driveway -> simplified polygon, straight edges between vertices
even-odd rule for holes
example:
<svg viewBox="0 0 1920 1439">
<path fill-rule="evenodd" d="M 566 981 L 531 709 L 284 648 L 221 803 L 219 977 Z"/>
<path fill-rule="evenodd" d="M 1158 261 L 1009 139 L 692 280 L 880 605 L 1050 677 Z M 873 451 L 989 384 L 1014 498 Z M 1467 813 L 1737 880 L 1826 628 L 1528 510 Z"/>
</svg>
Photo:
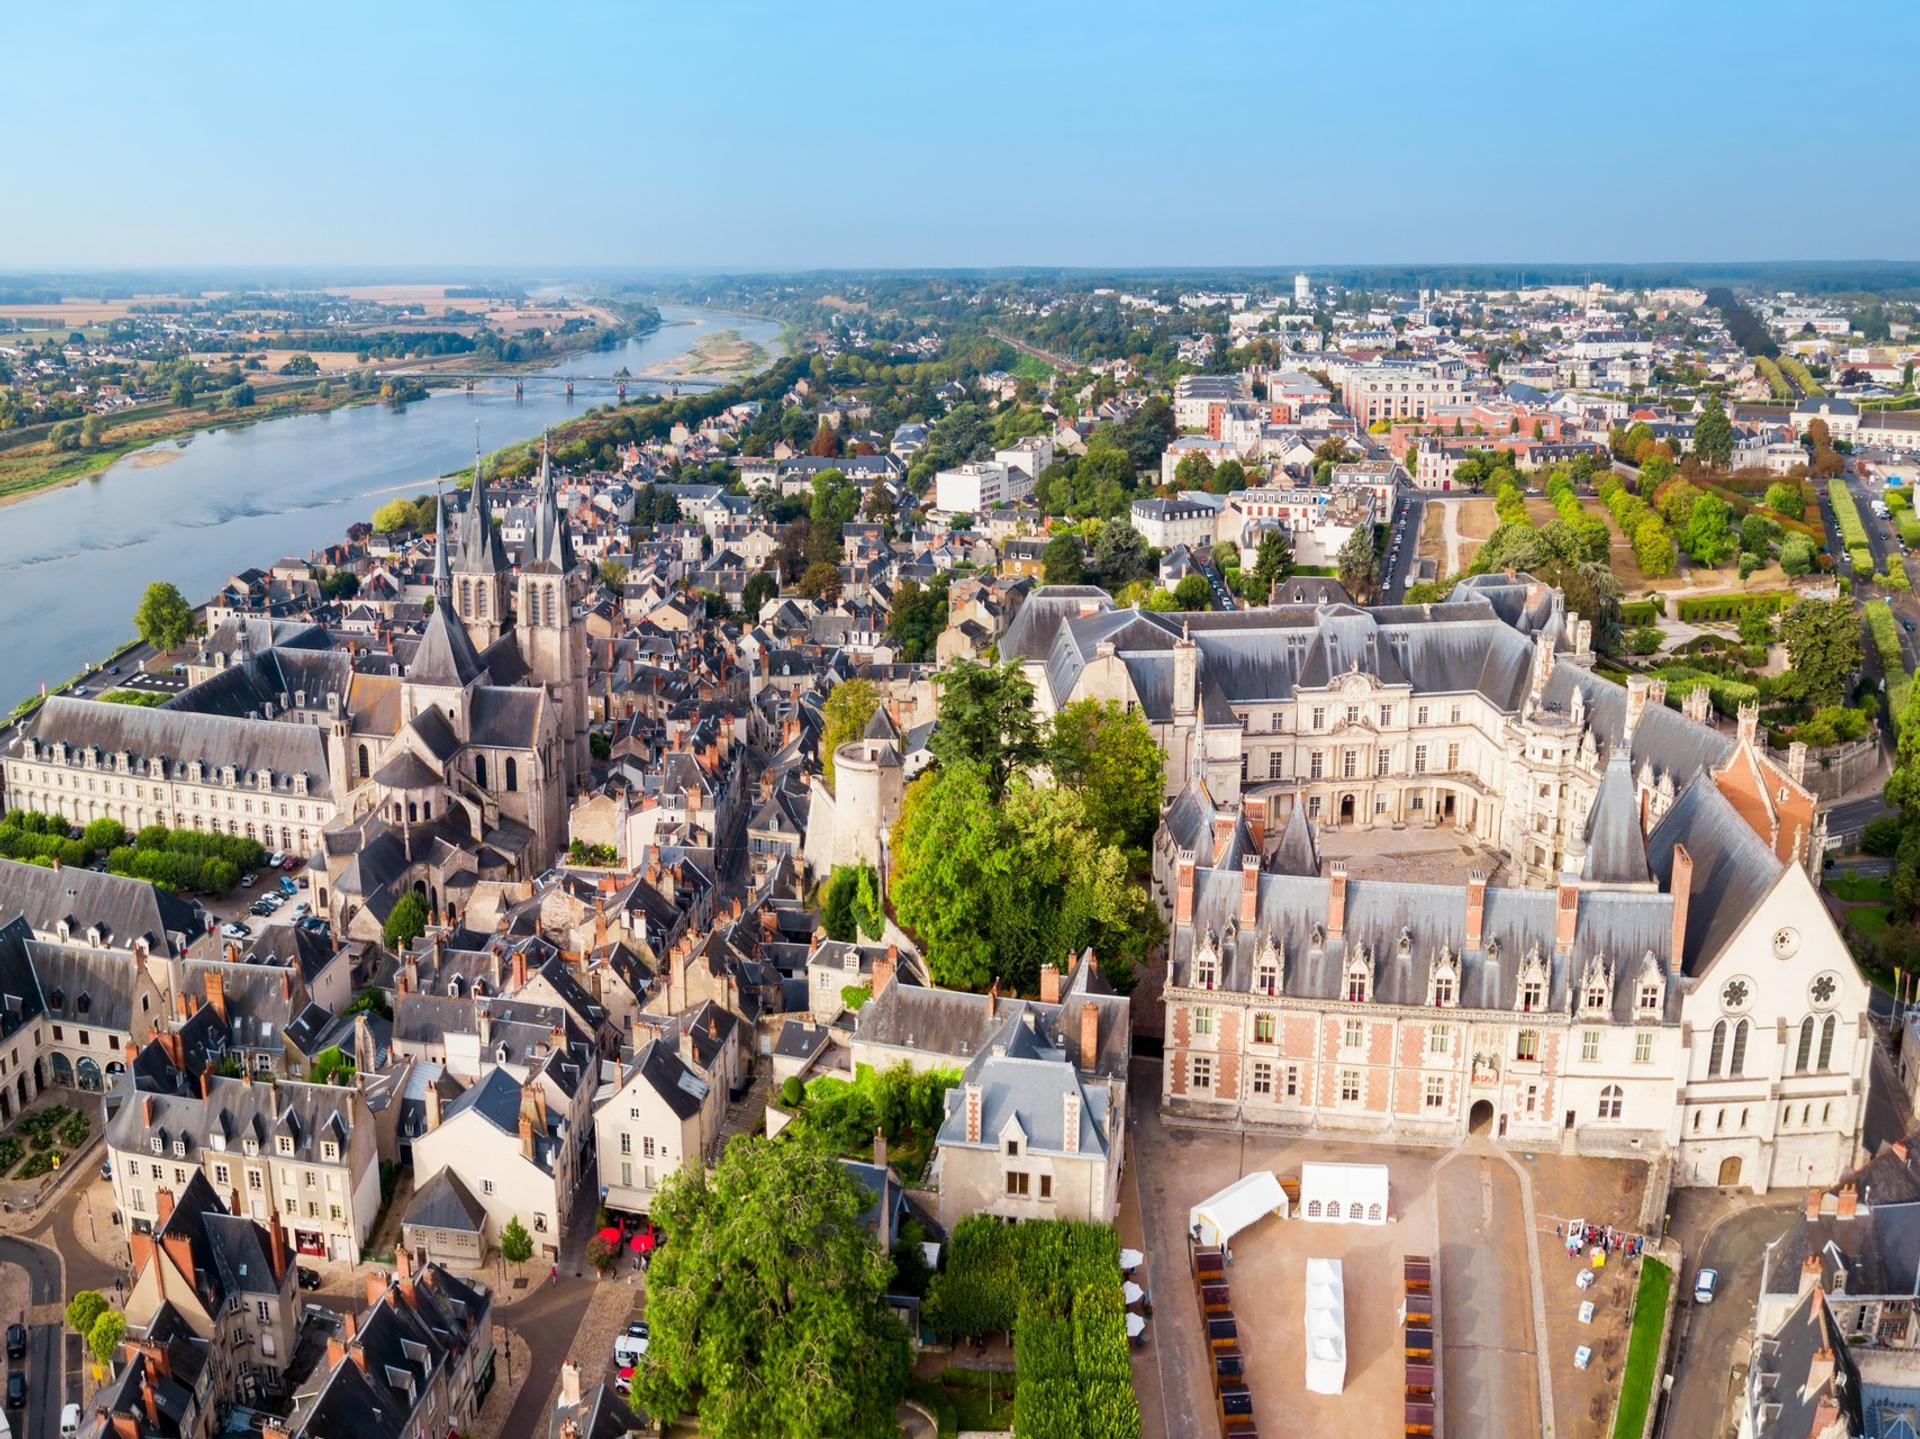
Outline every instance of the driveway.
<svg viewBox="0 0 1920 1439">
<path fill-rule="evenodd" d="M 1684 1286 L 1676 1317 L 1676 1332 L 1668 1369 L 1676 1375 L 1674 1386 L 1655 1435 L 1689 1439 L 1716 1439 L 1733 1431 L 1727 1420 L 1735 1383 L 1734 1364 L 1745 1360 L 1745 1339 L 1752 1324 L 1765 1246 L 1791 1227 L 1795 1206 L 1768 1205 L 1743 1210 L 1717 1223 L 1700 1249 L 1681 1241 L 1694 1254 L 1678 1278 Z M 1687 1207 L 1708 1208 L 1720 1197 L 1709 1191 L 1679 1191 L 1676 1195 L 1676 1237 L 1690 1226 Z M 1689 1299 L 1699 1269 L 1714 1268 L 1719 1274 L 1718 1293 L 1710 1306 L 1695 1306 Z"/>
<path fill-rule="evenodd" d="M 1469 1150 L 1453 1154 L 1436 1172 L 1436 1188 L 1441 1240 L 1439 1258 L 1442 1371 L 1446 1425 L 1449 1432 L 1494 1438 L 1533 1439 L 1540 1426 L 1537 1352 L 1522 1200 L 1518 1179 L 1501 1157 Z"/>
</svg>

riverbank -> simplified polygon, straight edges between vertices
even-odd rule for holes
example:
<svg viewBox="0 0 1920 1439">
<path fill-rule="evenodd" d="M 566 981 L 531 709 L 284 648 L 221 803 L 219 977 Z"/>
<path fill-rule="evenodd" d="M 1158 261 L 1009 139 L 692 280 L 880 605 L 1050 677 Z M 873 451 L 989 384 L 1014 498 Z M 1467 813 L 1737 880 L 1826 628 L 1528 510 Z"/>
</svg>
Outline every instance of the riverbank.
<svg viewBox="0 0 1920 1439">
<path fill-rule="evenodd" d="M 769 357 L 767 349 L 757 342 L 743 339 L 737 330 L 727 329 L 704 337 L 681 362 L 668 366 L 663 373 L 706 378 L 756 371 L 766 363 Z"/>
</svg>

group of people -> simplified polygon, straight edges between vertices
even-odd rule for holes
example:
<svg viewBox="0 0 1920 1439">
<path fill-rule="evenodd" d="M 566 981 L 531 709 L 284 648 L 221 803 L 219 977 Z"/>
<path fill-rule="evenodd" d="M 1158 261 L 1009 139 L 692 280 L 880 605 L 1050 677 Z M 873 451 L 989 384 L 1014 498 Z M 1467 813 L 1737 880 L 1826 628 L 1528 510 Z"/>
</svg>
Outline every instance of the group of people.
<svg viewBox="0 0 1920 1439">
<path fill-rule="evenodd" d="M 1644 1251 L 1645 1240 L 1643 1235 L 1616 1232 L 1611 1225 L 1599 1226 L 1580 1222 L 1563 1225 L 1555 1224 L 1556 1236 L 1561 1237 L 1569 1258 L 1579 1260 L 1583 1250 L 1596 1250 L 1611 1258 L 1617 1255 L 1625 1260 L 1637 1260 Z"/>
</svg>

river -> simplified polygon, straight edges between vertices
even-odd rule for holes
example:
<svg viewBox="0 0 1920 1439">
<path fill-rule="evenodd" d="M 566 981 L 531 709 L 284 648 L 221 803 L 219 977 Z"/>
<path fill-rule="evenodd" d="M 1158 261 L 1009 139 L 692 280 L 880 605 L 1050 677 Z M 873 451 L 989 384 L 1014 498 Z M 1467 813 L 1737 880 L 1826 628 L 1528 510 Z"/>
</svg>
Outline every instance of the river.
<svg viewBox="0 0 1920 1439">
<path fill-rule="evenodd" d="M 583 387 L 571 402 L 557 383 L 529 383 L 518 402 L 508 377 L 480 383 L 472 394 L 443 389 L 400 409 L 373 404 L 207 432 L 150 448 L 178 450 L 178 458 L 162 464 L 132 453 L 92 478 L 0 509 L 0 713 L 44 683 L 60 683 L 132 636 L 131 617 L 148 582 L 169 579 L 196 605 L 238 571 L 340 541 L 348 528 L 393 495 L 422 493 L 435 477 L 471 463 L 476 438 L 489 453 L 614 397 L 608 386 Z M 543 373 L 609 376 L 622 366 L 634 374 L 654 373 L 716 332 L 731 330 L 775 353 L 780 327 L 774 322 L 662 304 L 662 327 L 611 349 L 571 355 Z"/>
</svg>

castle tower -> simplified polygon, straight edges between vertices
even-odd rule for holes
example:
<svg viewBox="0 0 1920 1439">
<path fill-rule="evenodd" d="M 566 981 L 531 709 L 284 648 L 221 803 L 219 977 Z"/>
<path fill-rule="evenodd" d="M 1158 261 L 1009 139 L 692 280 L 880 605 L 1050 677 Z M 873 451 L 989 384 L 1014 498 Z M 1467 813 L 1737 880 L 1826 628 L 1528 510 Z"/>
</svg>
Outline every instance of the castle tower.
<svg viewBox="0 0 1920 1439">
<path fill-rule="evenodd" d="M 551 472 L 549 451 L 543 438 L 541 466 L 531 529 L 519 575 L 516 613 L 520 650 L 533 677 L 549 691 L 559 708 L 562 763 L 556 767 L 570 793 L 585 789 L 589 765 L 586 630 L 578 611 L 588 595 L 588 574 L 573 550 L 566 517 L 559 506 Z"/>
<path fill-rule="evenodd" d="M 458 557 L 453 563 L 453 605 L 477 647 L 484 650 L 498 640 L 509 624 L 508 599 L 508 563 L 498 529 L 494 525 L 477 445 L 474 476 L 469 504 L 458 525 Z"/>
</svg>

